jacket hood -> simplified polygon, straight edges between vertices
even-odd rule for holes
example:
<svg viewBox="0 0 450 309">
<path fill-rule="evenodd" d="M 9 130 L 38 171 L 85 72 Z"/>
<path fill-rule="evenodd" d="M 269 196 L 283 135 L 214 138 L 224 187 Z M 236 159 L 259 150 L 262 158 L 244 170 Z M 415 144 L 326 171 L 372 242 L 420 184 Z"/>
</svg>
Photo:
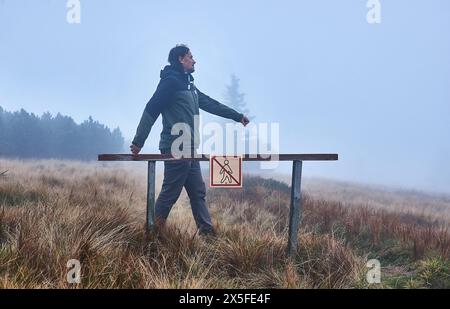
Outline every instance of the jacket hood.
<svg viewBox="0 0 450 309">
<path fill-rule="evenodd" d="M 193 81 L 194 79 L 192 75 L 193 74 L 188 74 L 184 72 L 172 65 L 167 65 L 161 70 L 160 74 L 160 78 L 163 79 L 172 76 L 186 80 L 186 75 L 190 76 L 189 77 L 189 81 Z"/>
</svg>

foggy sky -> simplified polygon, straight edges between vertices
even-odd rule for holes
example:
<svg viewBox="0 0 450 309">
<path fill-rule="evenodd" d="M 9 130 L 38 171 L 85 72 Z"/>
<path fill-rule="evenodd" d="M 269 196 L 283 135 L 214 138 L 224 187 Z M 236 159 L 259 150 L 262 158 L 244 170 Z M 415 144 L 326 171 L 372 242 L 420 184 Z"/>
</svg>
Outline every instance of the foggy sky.
<svg viewBox="0 0 450 309">
<path fill-rule="evenodd" d="M 397 186 L 450 193 L 450 2 L 446 0 L 381 0 L 382 7 L 381 24 L 369 24 L 366 20 L 366 0 L 216 1 L 81 0 L 81 24 L 69 24 L 66 20 L 66 0 L 0 0 L 0 106 L 9 111 L 24 109 L 39 115 L 46 111 L 72 116 L 78 123 L 91 116 L 112 128 L 119 126 L 127 140 L 132 138 L 145 105 L 155 90 L 161 69 L 166 63 L 168 50 L 178 43 L 188 43 L 197 62 L 195 76 L 197 88 L 220 101 L 232 73 L 238 75 L 251 114 L 255 116 L 254 122 L 278 122 L 280 126 L 280 145 L 282 153 L 339 153 L 339 162 L 304 163 L 304 175 Z M 148 139 L 143 152 L 156 152 L 161 128 L 159 118 Z M 291 165 L 283 163 L 282 170 L 288 172 Z"/>
</svg>

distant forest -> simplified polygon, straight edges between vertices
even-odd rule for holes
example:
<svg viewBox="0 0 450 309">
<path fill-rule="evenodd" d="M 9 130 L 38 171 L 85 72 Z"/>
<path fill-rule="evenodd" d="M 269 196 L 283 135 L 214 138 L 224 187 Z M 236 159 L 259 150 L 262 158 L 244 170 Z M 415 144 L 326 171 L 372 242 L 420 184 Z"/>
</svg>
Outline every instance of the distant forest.
<svg viewBox="0 0 450 309">
<path fill-rule="evenodd" d="M 64 116 L 59 113 L 54 117 L 48 111 L 40 117 L 32 113 L 31 114 L 22 109 L 20 111 L 12 112 L 5 111 L 0 105 L 0 157 L 33 158 L 52 158 L 65 159 L 96 160 L 99 153 L 117 153 L 123 151 L 124 139 L 119 127 L 111 131 L 108 127 L 90 118 L 79 125 L 70 117 Z"/>
</svg>

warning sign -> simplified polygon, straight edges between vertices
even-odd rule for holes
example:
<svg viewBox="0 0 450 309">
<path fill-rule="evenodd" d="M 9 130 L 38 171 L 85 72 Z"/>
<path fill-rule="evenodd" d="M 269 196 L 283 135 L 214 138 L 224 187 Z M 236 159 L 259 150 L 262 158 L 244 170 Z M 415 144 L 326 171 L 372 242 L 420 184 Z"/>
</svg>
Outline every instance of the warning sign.
<svg viewBox="0 0 450 309">
<path fill-rule="evenodd" d="M 210 156 L 210 187 L 242 188 L 242 158 L 239 156 Z"/>
</svg>

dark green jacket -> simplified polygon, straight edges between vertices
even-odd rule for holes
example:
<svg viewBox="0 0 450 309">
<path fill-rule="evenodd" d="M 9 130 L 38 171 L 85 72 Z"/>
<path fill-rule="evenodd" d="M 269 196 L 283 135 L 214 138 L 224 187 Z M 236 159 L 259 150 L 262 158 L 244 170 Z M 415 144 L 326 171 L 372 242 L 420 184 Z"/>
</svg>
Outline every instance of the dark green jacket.
<svg viewBox="0 0 450 309">
<path fill-rule="evenodd" d="M 184 123 L 189 126 L 191 137 L 191 149 L 197 149 L 199 144 L 199 131 L 198 124 L 194 127 L 194 116 L 199 115 L 199 108 L 210 113 L 239 122 L 243 119 L 243 115 L 209 97 L 198 90 L 194 85 L 192 75 L 180 71 L 172 66 L 168 65 L 162 70 L 160 75 L 161 79 L 155 92 L 147 104 L 145 108 L 132 143 L 138 147 L 142 148 L 155 121 L 162 113 L 162 118 L 163 128 L 160 137 L 159 150 L 170 150 L 173 141 L 183 134 L 183 132 L 178 132 L 174 135 L 171 134 L 172 127 L 177 123 Z"/>
</svg>

